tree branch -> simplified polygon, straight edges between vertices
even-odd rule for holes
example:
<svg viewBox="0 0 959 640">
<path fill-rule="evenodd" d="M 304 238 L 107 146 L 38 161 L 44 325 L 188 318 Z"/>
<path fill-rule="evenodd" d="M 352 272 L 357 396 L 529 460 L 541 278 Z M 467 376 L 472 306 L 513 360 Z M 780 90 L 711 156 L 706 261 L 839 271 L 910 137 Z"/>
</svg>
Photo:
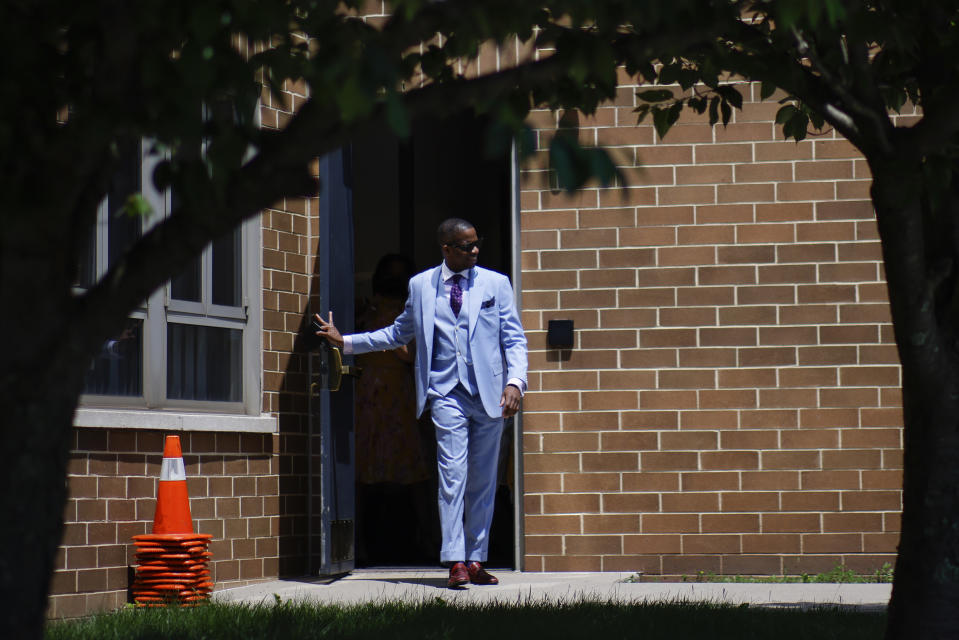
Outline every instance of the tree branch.
<svg viewBox="0 0 959 640">
<path fill-rule="evenodd" d="M 854 76 L 855 89 L 865 107 L 875 114 L 883 114 L 881 121 L 876 124 L 889 130 L 886 133 L 887 137 L 891 135 L 893 127 L 888 118 L 888 109 L 879 89 L 879 83 L 872 65 L 873 57 L 870 52 L 871 44 L 854 33 L 847 33 L 845 37 L 848 54 L 849 66 Z"/>
<path fill-rule="evenodd" d="M 255 157 L 238 171 L 230 182 L 227 199 L 213 209 L 198 211 L 182 206 L 141 238 L 118 260 L 97 284 L 79 298 L 75 323 L 85 325 L 103 340 L 111 335 L 112 328 L 99 326 L 101 318 L 126 315 L 140 304 L 154 290 L 179 272 L 183 265 L 209 242 L 284 197 L 296 197 L 315 194 L 316 184 L 305 171 L 311 160 L 341 147 L 363 131 L 386 122 L 385 108 L 382 104 L 363 122 L 347 125 L 334 117 L 332 112 L 311 99 L 294 116 L 287 127 L 266 140 Z M 404 95 L 404 101 L 411 116 L 428 113 L 449 114 L 481 98 L 488 99 L 518 90 L 529 91 L 537 87 L 548 86 L 565 72 L 564 66 L 552 57 L 473 79 L 460 79 L 416 89 Z"/>
<path fill-rule="evenodd" d="M 871 129 L 875 135 L 881 150 L 886 153 L 892 152 L 892 145 L 889 136 L 891 126 L 885 112 L 885 107 L 880 103 L 881 111 L 876 112 L 874 108 L 852 93 L 845 85 L 844 81 L 834 75 L 827 65 L 822 63 L 815 46 L 810 45 L 798 29 L 793 28 L 792 33 L 797 43 L 797 50 L 799 54 L 806 57 L 822 79 L 827 89 L 834 93 L 841 103 L 847 107 L 848 112 L 841 109 L 834 103 L 826 103 L 823 107 L 824 113 L 833 117 L 836 122 L 844 121 L 850 130 L 855 130 L 861 138 L 865 133 L 852 114 L 860 116 L 862 120 L 871 124 Z M 845 43 L 841 44 L 848 67 L 849 57 Z"/>
<path fill-rule="evenodd" d="M 871 146 L 868 139 L 863 133 L 862 124 L 856 116 L 863 118 L 862 114 L 846 111 L 840 107 L 844 104 L 842 97 L 826 79 L 815 74 L 797 58 L 772 45 L 765 36 L 752 26 L 739 21 L 731 30 L 738 43 L 747 44 L 752 53 L 729 49 L 726 53 L 729 70 L 755 80 L 771 82 L 821 113 L 826 120 L 863 152 Z"/>
<path fill-rule="evenodd" d="M 944 86 L 932 96 L 925 96 L 922 105 L 922 119 L 912 127 L 911 133 L 919 155 L 925 155 L 942 149 L 944 145 L 950 144 L 955 135 L 959 133 L 959 110 L 955 107 L 959 99 L 959 86 L 953 84 Z"/>
</svg>

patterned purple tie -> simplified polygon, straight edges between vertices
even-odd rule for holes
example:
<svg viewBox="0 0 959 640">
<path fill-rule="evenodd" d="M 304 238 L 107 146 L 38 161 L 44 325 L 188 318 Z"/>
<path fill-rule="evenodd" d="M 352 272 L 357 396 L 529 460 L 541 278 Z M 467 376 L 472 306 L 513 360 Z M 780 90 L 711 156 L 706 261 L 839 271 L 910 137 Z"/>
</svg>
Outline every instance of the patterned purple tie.
<svg viewBox="0 0 959 640">
<path fill-rule="evenodd" d="M 462 306 L 462 298 L 463 292 L 459 282 L 462 278 L 461 274 L 456 274 L 451 277 L 452 283 L 450 294 L 450 304 L 455 316 L 458 317 L 460 311 Z"/>
</svg>

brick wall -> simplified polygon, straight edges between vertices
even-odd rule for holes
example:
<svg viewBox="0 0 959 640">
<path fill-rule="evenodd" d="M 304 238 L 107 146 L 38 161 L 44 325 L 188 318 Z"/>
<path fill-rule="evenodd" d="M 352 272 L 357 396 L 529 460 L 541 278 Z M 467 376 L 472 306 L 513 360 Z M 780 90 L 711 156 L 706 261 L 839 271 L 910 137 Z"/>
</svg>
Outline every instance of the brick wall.
<svg viewBox="0 0 959 640">
<path fill-rule="evenodd" d="M 309 358 L 297 341 L 297 335 L 306 320 L 315 282 L 315 261 L 317 253 L 318 198 L 286 198 L 263 212 L 263 354 L 264 388 L 263 411 L 278 416 L 279 427 L 278 442 L 281 511 L 284 515 L 280 532 L 281 561 L 279 575 L 304 575 L 307 571 L 307 499 L 308 493 L 307 462 L 309 419 Z M 307 88 L 301 83 L 286 82 L 281 103 L 267 91 L 263 91 L 261 113 L 264 128 L 282 128 L 307 97 Z"/>
<path fill-rule="evenodd" d="M 72 617 L 121 606 L 127 601 L 131 567 L 136 561 L 131 536 L 150 532 L 154 516 L 156 491 L 162 459 L 164 432 L 147 430 L 75 428 L 69 470 L 69 497 L 65 512 L 65 534 L 55 564 L 48 614 L 54 617 Z M 282 517 L 277 455 L 277 436 L 266 434 L 205 433 L 179 433 L 184 457 L 192 518 L 197 532 L 213 534 L 211 572 L 219 589 L 277 576 L 280 555 L 279 540 Z"/>
<path fill-rule="evenodd" d="M 635 127 L 634 87 L 622 86 L 616 101 L 580 122 L 583 142 L 609 146 L 628 179 L 628 188 L 589 188 L 571 197 L 550 190 L 543 150 L 522 170 L 521 217 L 523 320 L 530 340 L 531 390 L 524 409 L 525 554 L 528 570 L 620 570 L 673 575 L 702 571 L 735 574 L 824 571 L 838 564 L 869 572 L 894 559 L 901 502 L 901 418 L 898 362 L 892 336 L 878 239 L 870 201 L 868 167 L 852 146 L 831 132 L 797 143 L 783 141 L 774 121 L 778 96 L 760 103 L 758 86 L 742 85 L 747 104 L 728 127 L 710 128 L 703 118 L 687 115 L 660 141 L 650 123 Z M 552 318 L 573 318 L 578 332 L 573 350 L 547 349 L 544 331 Z M 551 113 L 534 114 L 542 150 L 557 121 Z"/>
</svg>

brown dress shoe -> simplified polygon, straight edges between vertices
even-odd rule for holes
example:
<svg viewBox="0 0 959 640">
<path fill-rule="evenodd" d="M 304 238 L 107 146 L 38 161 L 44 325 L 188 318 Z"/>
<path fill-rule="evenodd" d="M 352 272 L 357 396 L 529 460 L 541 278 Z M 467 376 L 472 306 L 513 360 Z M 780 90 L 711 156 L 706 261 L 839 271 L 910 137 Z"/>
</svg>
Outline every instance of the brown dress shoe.
<svg viewBox="0 0 959 640">
<path fill-rule="evenodd" d="M 461 587 L 469 582 L 471 574 L 468 571 L 466 565 L 462 562 L 457 562 L 451 566 L 449 574 L 448 587 L 451 588 L 457 588 Z"/>
<path fill-rule="evenodd" d="M 470 583 L 478 585 L 498 585 L 498 579 L 486 571 L 479 562 L 471 561 L 467 567 Z"/>
</svg>

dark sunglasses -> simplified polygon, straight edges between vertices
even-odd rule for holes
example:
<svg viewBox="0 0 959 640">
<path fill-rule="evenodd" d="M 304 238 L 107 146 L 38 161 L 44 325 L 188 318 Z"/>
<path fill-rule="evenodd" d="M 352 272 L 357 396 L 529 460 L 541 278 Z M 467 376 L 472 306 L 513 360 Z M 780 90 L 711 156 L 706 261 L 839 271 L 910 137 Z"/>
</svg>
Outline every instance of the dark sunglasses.
<svg viewBox="0 0 959 640">
<path fill-rule="evenodd" d="M 483 242 L 483 238 L 479 238 L 477 241 L 470 242 L 459 244 L 447 243 L 446 247 L 447 246 L 457 249 L 465 253 L 471 253 L 474 248 L 481 248 Z"/>
</svg>

